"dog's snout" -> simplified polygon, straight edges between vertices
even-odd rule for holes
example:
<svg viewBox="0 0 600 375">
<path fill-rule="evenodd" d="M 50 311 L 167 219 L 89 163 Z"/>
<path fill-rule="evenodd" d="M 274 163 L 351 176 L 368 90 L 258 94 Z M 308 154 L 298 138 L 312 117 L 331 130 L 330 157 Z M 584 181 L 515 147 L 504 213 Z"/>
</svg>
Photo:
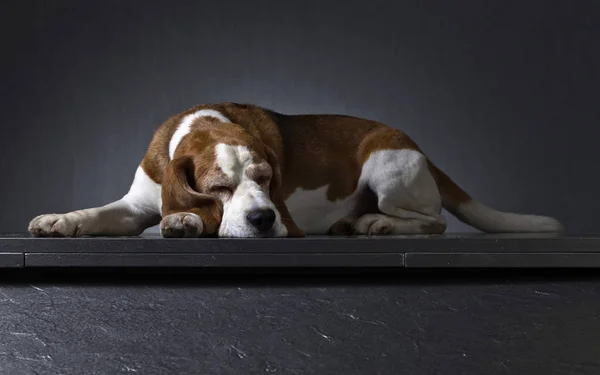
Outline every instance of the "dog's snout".
<svg viewBox="0 0 600 375">
<path fill-rule="evenodd" d="M 247 221 L 255 228 L 262 232 L 267 231 L 272 228 L 276 217 L 274 210 L 270 209 L 260 209 L 262 210 L 257 210 L 249 212 L 246 217 Z"/>
</svg>

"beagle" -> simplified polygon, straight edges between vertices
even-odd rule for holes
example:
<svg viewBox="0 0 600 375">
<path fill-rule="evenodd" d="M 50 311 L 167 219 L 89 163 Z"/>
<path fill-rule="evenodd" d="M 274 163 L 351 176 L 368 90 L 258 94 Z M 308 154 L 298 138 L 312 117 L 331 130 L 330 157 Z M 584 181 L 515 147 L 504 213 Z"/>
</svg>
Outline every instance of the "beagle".
<svg viewBox="0 0 600 375">
<path fill-rule="evenodd" d="M 441 213 L 442 207 L 462 221 L 485 232 L 563 232 L 563 226 L 551 217 L 501 212 L 476 201 L 431 162 L 413 141 L 402 131 L 371 120 L 341 115 L 286 115 L 252 105 L 228 103 L 197 106 L 169 118 L 156 131 L 136 172 L 130 190 L 120 199 L 103 206 L 59 214 L 43 214 L 31 220 L 28 231 L 35 236 L 134 236 L 159 223 L 162 237 L 299 237 L 310 234 L 352 235 L 442 234 L 446 229 L 446 222 Z"/>
</svg>

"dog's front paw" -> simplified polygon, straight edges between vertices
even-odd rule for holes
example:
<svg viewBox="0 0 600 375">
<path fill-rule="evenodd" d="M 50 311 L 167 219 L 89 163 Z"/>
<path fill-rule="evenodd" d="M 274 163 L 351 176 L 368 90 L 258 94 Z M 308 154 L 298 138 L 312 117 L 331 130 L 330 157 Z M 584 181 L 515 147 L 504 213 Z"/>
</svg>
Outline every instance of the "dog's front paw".
<svg viewBox="0 0 600 375">
<path fill-rule="evenodd" d="M 201 218 L 197 214 L 185 212 L 181 212 L 168 215 L 163 218 L 160 224 L 161 235 L 166 238 L 197 237 L 201 237 L 203 230 L 203 223 Z"/>
<path fill-rule="evenodd" d="M 28 228 L 29 233 L 38 237 L 76 237 L 80 235 L 81 231 L 81 223 L 74 217 L 68 215 L 70 214 L 44 214 L 36 217 L 30 221 Z"/>
</svg>

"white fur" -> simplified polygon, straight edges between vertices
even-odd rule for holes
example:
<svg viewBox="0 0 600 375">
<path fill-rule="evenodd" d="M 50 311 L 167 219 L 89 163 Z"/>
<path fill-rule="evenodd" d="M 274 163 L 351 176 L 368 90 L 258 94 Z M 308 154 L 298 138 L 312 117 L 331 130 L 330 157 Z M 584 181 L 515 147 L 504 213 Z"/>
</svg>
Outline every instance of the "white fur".
<svg viewBox="0 0 600 375">
<path fill-rule="evenodd" d="M 204 225 L 201 217 L 195 213 L 185 212 L 178 212 L 165 216 L 161 221 L 160 226 L 160 230 L 163 237 L 200 237 L 203 231 Z"/>
<path fill-rule="evenodd" d="M 378 195 L 378 207 L 383 213 L 396 218 L 417 220 L 416 224 L 436 224 L 445 225 L 445 220 L 441 215 L 442 200 L 436 183 L 429 171 L 426 157 L 419 152 L 411 150 L 382 150 L 373 153 L 364 165 L 360 180 L 368 181 L 369 186 Z M 518 214 L 501 212 L 488 207 L 481 202 L 471 201 L 458 207 L 458 213 L 464 217 L 472 226 L 486 232 L 563 232 L 563 226 L 555 219 L 543 216 Z M 407 222 L 403 223 L 386 220 L 393 226 L 392 233 L 414 233 L 415 223 Z M 361 223 L 357 223 L 357 227 L 364 226 L 365 218 Z"/>
<path fill-rule="evenodd" d="M 428 169 L 426 157 L 418 151 L 402 149 L 400 150 L 382 150 L 373 152 L 363 166 L 360 180 L 365 182 L 377 195 L 379 208 L 385 214 L 404 218 L 429 219 L 433 216 L 439 216 L 442 204 L 440 195 L 435 181 Z"/>
<path fill-rule="evenodd" d="M 216 160 L 217 164 L 223 173 L 234 180 L 236 184 L 241 183 L 245 169 L 253 163 L 253 159 L 247 147 L 243 146 L 233 146 L 225 144 L 218 144 L 215 150 Z"/>
<path fill-rule="evenodd" d="M 293 193 L 285 202 L 289 212 L 297 226 L 307 234 L 326 234 L 331 226 L 337 221 L 350 213 L 355 203 L 354 195 L 341 200 L 333 201 L 329 201 L 326 196 L 329 185 L 312 190 L 306 190 L 298 188 Z"/>
<path fill-rule="evenodd" d="M 356 191 L 347 198 L 333 202 L 329 201 L 326 196 L 329 186 L 325 186 L 309 191 L 298 189 L 286 200 L 286 204 L 297 226 L 309 234 L 326 234 L 332 225 L 349 214 L 356 202 L 356 197 L 360 190 L 368 186 L 377 195 L 379 208 L 385 215 L 366 215 L 357 222 L 355 228 L 359 233 L 367 233 L 372 224 L 389 226 L 390 232 L 398 234 L 421 233 L 423 224 L 446 223 L 441 215 L 441 200 L 435 181 L 428 170 L 426 158 L 421 153 L 411 150 L 393 150 L 374 151 L 363 165 Z"/>
<path fill-rule="evenodd" d="M 146 173 L 141 166 L 138 166 L 135 173 L 133 181 L 127 194 L 122 199 L 132 204 L 132 206 L 137 207 L 141 212 L 160 213 L 162 208 L 161 185 L 153 181 Z"/>
<path fill-rule="evenodd" d="M 255 236 L 255 232 L 251 225 L 246 221 L 246 216 L 250 211 L 258 209 L 273 209 L 277 215 L 273 226 L 274 232 L 274 236 L 279 237 L 287 236 L 287 228 L 282 224 L 280 214 L 271 200 L 269 196 L 268 190 L 262 188 L 255 182 L 246 176 L 245 170 L 255 162 L 246 146 L 219 144 L 215 148 L 217 164 L 224 174 L 233 180 L 236 187 L 232 197 L 228 201 L 224 202 L 224 210 L 221 224 L 219 228 L 219 236 L 226 237 L 251 237 Z"/>
<path fill-rule="evenodd" d="M 169 143 L 169 156 L 172 160 L 176 149 L 180 143 L 183 138 L 190 132 L 191 126 L 198 118 L 203 117 L 213 117 L 218 119 L 222 122 L 229 122 L 231 121 L 220 112 L 212 109 L 203 109 L 191 114 L 184 117 L 174 133 Z"/>
<path fill-rule="evenodd" d="M 390 217 L 384 220 L 383 216 L 378 216 L 380 222 L 373 222 L 372 216 L 366 219 L 373 224 L 389 227 L 390 234 L 409 234 L 422 233 L 424 225 L 438 224 L 445 226 L 445 219 L 441 216 L 442 202 L 436 183 L 428 168 L 426 157 L 418 151 L 406 149 L 392 149 L 390 150 L 381 150 L 373 152 L 364 164 L 360 179 L 366 183 L 377 196 L 379 210 Z M 369 229 L 364 232 L 364 218 L 355 224 L 358 233 L 369 233 Z"/>
<path fill-rule="evenodd" d="M 100 235 L 121 236 L 139 235 L 148 227 L 156 224 L 160 221 L 161 205 L 161 190 L 160 185 L 151 180 L 141 167 L 137 167 L 133 182 L 128 192 L 123 198 L 103 206 L 74 211 L 63 214 L 47 214 L 38 216 L 29 223 L 29 231 L 42 235 L 58 234 L 64 236 Z"/>
<path fill-rule="evenodd" d="M 519 214 L 506 212 L 501 212 L 493 209 L 480 202 L 472 201 L 465 204 L 459 205 L 458 212 L 464 216 L 472 226 L 484 231 L 492 233 L 525 232 L 563 232 L 564 228 L 560 222 L 553 218 L 544 216 Z"/>
<path fill-rule="evenodd" d="M 359 234 L 418 234 L 423 232 L 422 225 L 425 223 L 421 220 L 415 219 L 407 219 L 399 218 L 382 214 L 365 214 L 359 218 L 355 225 L 355 231 Z"/>
</svg>

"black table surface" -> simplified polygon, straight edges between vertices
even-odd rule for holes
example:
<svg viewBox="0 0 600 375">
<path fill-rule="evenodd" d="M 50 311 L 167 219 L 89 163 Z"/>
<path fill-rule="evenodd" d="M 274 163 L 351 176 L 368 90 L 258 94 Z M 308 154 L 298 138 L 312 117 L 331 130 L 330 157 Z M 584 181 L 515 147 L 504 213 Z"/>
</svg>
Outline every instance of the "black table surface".
<svg viewBox="0 0 600 375">
<path fill-rule="evenodd" d="M 8 268 L 57 267 L 203 267 L 208 268 L 299 267 L 370 268 L 374 267 L 413 268 L 589 268 L 600 267 L 600 235 L 514 234 L 453 234 L 430 236 L 423 235 L 379 237 L 325 237 L 250 239 L 203 238 L 197 239 L 164 239 L 157 235 L 150 234 L 137 237 L 38 238 L 25 234 L 10 234 L 0 236 L 0 267 Z"/>
</svg>

